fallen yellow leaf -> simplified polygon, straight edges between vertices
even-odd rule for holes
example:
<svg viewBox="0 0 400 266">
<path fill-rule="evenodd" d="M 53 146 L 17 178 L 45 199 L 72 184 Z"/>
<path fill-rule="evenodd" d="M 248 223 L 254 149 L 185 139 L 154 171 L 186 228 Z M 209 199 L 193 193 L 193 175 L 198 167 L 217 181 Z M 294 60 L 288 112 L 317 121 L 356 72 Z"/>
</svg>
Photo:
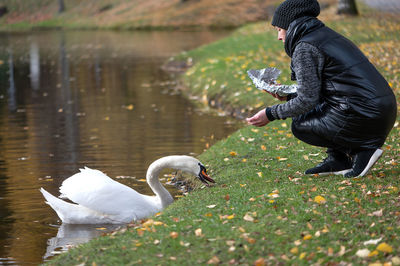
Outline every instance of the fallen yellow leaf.
<svg viewBox="0 0 400 266">
<path fill-rule="evenodd" d="M 293 254 L 297 254 L 299 252 L 298 247 L 295 247 L 293 248 L 289 251 Z"/>
<path fill-rule="evenodd" d="M 150 226 L 154 224 L 154 220 L 150 219 L 149 219 L 143 223 L 142 226 L 146 227 Z"/>
<path fill-rule="evenodd" d="M 303 238 L 303 240 L 308 240 L 312 238 L 312 237 L 309 233 L 307 236 L 306 234 Z"/>
<path fill-rule="evenodd" d="M 373 251 L 368 254 L 368 257 L 371 257 L 376 256 L 380 253 L 376 250 Z"/>
<path fill-rule="evenodd" d="M 265 145 L 261 145 L 261 149 L 264 151 L 266 151 L 266 149 L 267 149 Z"/>
<path fill-rule="evenodd" d="M 326 224 L 322 230 L 323 233 L 325 233 L 329 232 L 329 230 L 326 226 Z"/>
<path fill-rule="evenodd" d="M 323 197 L 319 195 L 314 198 L 314 202 L 319 203 L 317 204 L 322 204 L 326 203 L 326 199 Z"/>
<path fill-rule="evenodd" d="M 391 246 L 384 242 L 380 244 L 379 244 L 376 249 L 379 251 L 387 253 L 392 253 L 393 249 Z"/>
</svg>

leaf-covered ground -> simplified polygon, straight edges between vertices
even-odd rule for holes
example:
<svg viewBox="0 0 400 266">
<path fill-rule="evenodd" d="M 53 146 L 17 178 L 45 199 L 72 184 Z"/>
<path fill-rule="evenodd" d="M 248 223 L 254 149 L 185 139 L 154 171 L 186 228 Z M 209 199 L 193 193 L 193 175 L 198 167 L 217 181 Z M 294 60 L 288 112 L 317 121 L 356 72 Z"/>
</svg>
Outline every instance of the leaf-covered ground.
<svg viewBox="0 0 400 266">
<path fill-rule="evenodd" d="M 160 214 L 146 220 L 131 224 L 127 229 L 92 241 L 55 258 L 48 264 L 60 265 L 85 263 L 95 265 L 191 265 L 195 264 L 274 265 L 278 264 L 313 265 L 400 265 L 400 187 L 399 170 L 399 117 L 385 144 L 383 156 L 364 178 L 346 179 L 339 176 L 309 176 L 303 174 L 304 170 L 315 165 L 325 157 L 325 150 L 307 145 L 295 139 L 290 130 L 290 119 L 272 122 L 264 128 L 244 127 L 224 140 L 217 143 L 199 157 L 207 165 L 210 173 L 217 183 L 214 187 L 199 189 L 177 201 Z M 195 65 L 188 70 L 183 78 L 190 91 L 205 103 L 235 110 L 244 115 L 273 102 L 266 94 L 260 93 L 253 87 L 246 74 L 246 69 L 276 66 L 283 70 L 281 83 L 287 83 L 289 61 L 270 26 L 264 23 L 244 27 L 228 38 L 188 53 L 182 57 L 191 57 Z M 400 38 L 400 24 L 398 19 L 366 16 L 359 18 L 347 18 L 327 23 L 357 43 L 388 80 L 395 92 L 398 100 L 400 95 L 400 54 L 397 45 Z"/>
</svg>

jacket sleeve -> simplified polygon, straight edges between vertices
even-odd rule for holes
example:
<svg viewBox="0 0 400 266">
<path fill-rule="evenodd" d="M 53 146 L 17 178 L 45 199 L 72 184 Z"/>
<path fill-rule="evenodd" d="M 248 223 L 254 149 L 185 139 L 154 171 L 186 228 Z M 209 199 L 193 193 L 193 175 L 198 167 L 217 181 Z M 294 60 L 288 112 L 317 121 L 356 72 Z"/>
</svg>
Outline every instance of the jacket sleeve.
<svg viewBox="0 0 400 266">
<path fill-rule="evenodd" d="M 323 54 L 315 47 L 307 43 L 299 43 L 296 47 L 292 57 L 292 65 L 296 75 L 298 86 L 297 95 L 294 97 L 289 97 L 288 101 L 284 103 L 275 105 L 267 108 L 266 112 L 272 120 L 277 119 L 285 119 L 288 117 L 295 117 L 306 113 L 315 107 L 319 102 L 322 80 L 322 72 L 325 60 Z"/>
</svg>

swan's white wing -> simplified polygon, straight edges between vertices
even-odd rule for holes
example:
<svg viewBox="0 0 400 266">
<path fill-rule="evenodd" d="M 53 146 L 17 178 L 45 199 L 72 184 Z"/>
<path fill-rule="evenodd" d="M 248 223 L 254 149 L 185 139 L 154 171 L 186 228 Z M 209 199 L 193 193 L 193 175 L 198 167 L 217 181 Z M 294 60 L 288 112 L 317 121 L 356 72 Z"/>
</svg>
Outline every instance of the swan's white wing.
<svg viewBox="0 0 400 266">
<path fill-rule="evenodd" d="M 143 195 L 123 184 L 116 182 L 100 171 L 87 168 L 81 170 L 81 172 L 74 175 L 64 181 L 60 188 L 61 195 L 66 197 L 74 202 L 93 210 L 103 213 L 119 216 L 123 219 L 131 216 L 131 220 L 135 219 L 139 219 L 159 211 L 160 207 L 160 202 L 156 197 L 152 196 Z"/>
</svg>

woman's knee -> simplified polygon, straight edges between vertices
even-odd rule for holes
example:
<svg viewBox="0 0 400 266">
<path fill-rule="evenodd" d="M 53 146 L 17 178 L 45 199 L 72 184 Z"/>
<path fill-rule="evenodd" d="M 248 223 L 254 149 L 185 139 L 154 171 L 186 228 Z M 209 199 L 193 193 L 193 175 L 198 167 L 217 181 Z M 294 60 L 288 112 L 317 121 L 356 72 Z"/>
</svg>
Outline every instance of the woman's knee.
<svg viewBox="0 0 400 266">
<path fill-rule="evenodd" d="M 291 126 L 292 134 L 298 139 L 308 144 L 315 146 L 327 147 L 331 147 L 332 146 L 332 142 L 328 140 L 329 139 L 325 136 L 317 134 L 316 133 L 313 129 L 313 127 L 312 123 L 307 123 L 308 121 L 305 122 L 301 120 L 294 119 Z"/>
<path fill-rule="evenodd" d="M 303 140 L 305 139 L 308 134 L 309 136 L 310 130 L 299 122 L 298 119 L 293 119 L 291 126 L 291 130 L 293 135 L 297 138 L 301 140 Z"/>
</svg>

